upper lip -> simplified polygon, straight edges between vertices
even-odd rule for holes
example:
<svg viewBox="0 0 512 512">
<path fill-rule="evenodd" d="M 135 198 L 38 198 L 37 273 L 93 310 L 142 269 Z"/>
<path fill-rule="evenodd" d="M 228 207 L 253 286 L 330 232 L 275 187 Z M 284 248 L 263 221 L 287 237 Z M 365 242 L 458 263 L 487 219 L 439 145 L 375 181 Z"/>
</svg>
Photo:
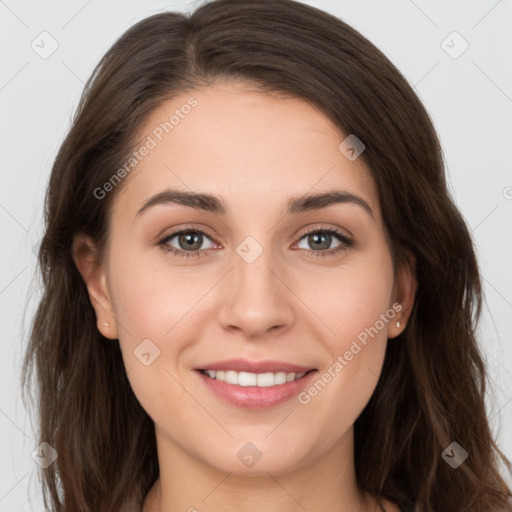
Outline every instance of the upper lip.
<svg viewBox="0 0 512 512">
<path fill-rule="evenodd" d="M 196 369 L 199 370 L 217 370 L 226 371 L 230 370 L 238 372 L 259 373 L 279 372 L 296 373 L 304 372 L 315 369 L 312 368 L 285 362 L 268 360 L 258 361 L 252 361 L 241 359 L 228 359 L 230 360 L 225 360 L 206 364 Z"/>
</svg>

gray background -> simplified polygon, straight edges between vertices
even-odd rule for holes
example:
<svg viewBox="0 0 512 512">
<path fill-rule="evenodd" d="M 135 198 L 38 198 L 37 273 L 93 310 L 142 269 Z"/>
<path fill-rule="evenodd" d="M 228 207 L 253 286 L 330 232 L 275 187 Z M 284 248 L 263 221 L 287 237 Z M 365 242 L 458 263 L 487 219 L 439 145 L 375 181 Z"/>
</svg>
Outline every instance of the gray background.
<svg viewBox="0 0 512 512">
<path fill-rule="evenodd" d="M 512 414 L 512 391 L 510 387 L 512 368 L 510 333 L 512 329 L 512 240 L 510 227 L 512 218 L 512 61 L 512 0 L 452 0 L 448 2 L 437 0 L 347 1 L 319 0 L 309 3 L 342 18 L 378 46 L 395 64 L 414 87 L 433 119 L 444 149 L 452 194 L 470 226 L 476 243 L 485 289 L 486 301 L 481 329 L 481 341 L 491 378 L 488 406 L 493 429 L 507 456 L 512 457 Z M 101 57 L 119 35 L 140 19 L 163 10 L 191 11 L 199 2 L 120 1 L 100 2 L 96 0 L 32 2 L 0 1 L 0 29 L 2 64 L 0 70 L 1 150 L 0 223 L 1 229 L 0 320 L 2 355 L 0 359 L 1 390 L 0 403 L 0 512 L 43 510 L 32 453 L 36 447 L 33 426 L 20 398 L 20 364 L 25 346 L 27 330 L 39 292 L 34 276 L 36 259 L 33 250 L 42 234 L 43 197 L 52 162 L 67 130 L 84 83 Z M 51 49 L 51 44 L 58 44 L 56 51 L 45 59 L 40 54 Z M 46 30 L 51 36 L 39 35 Z"/>
</svg>

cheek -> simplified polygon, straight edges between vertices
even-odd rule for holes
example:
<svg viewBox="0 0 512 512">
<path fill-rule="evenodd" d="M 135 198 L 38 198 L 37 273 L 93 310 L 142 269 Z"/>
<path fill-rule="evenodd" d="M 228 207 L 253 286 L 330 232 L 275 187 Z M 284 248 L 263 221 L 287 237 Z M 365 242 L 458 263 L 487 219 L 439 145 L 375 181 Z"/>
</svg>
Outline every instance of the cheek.
<svg viewBox="0 0 512 512">
<path fill-rule="evenodd" d="M 330 335 L 324 338 L 328 341 L 331 354 L 332 353 L 346 350 L 347 342 L 355 338 L 366 329 L 372 327 L 390 307 L 394 282 L 392 262 L 388 252 L 369 251 L 359 257 L 348 258 L 337 268 L 309 278 L 309 282 L 315 283 L 315 287 L 303 285 L 304 295 L 313 312 L 321 318 L 329 329 Z M 387 322 L 382 326 L 379 321 L 380 330 L 387 334 Z"/>
<path fill-rule="evenodd" d="M 204 319 L 210 308 L 209 292 L 218 280 L 217 275 L 205 268 L 200 271 L 192 266 L 180 266 L 170 263 L 165 256 L 155 255 L 155 249 L 150 249 L 151 255 L 136 248 L 128 249 L 118 242 L 111 254 L 110 261 L 109 285 L 118 328 L 118 337 L 126 371 L 133 390 L 139 401 L 153 419 L 158 416 L 162 403 L 162 396 L 172 396 L 173 401 L 191 402 L 182 387 L 177 384 L 187 378 L 188 369 L 178 364 L 202 337 L 201 330 L 205 326 Z"/>
<path fill-rule="evenodd" d="M 169 264 L 164 257 L 150 257 L 139 249 L 138 253 L 134 249 L 131 254 L 119 255 L 112 254 L 112 261 L 116 262 L 111 271 L 110 280 L 116 317 L 125 329 L 120 330 L 119 335 L 122 340 L 138 343 L 145 338 L 163 341 L 172 338 L 176 326 L 182 326 L 181 319 L 186 320 L 188 312 L 199 302 L 208 289 L 210 279 L 202 280 L 192 268 L 182 268 L 171 272 Z"/>
<path fill-rule="evenodd" d="M 319 373 L 317 380 L 298 399 L 313 414 L 319 418 L 319 424 L 328 423 L 334 414 L 337 418 L 334 436 L 339 435 L 351 426 L 359 415 L 372 395 L 378 380 L 384 359 L 387 342 L 387 330 L 395 315 L 395 311 L 391 306 L 393 286 L 393 269 L 390 257 L 385 255 L 380 258 L 374 257 L 359 260 L 341 267 L 338 271 L 330 273 L 330 280 L 325 280 L 322 294 L 319 288 L 306 299 L 311 304 L 315 304 L 315 314 L 322 319 L 329 329 L 322 329 L 323 336 L 317 335 L 325 350 L 330 354 L 330 359 Z"/>
</svg>

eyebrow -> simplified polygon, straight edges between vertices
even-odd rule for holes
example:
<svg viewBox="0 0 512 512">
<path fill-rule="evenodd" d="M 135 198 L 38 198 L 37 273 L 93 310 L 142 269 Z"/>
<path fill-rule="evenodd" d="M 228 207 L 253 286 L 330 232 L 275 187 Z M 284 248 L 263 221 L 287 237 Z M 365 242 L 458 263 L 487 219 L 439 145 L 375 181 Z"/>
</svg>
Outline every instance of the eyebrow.
<svg viewBox="0 0 512 512">
<path fill-rule="evenodd" d="M 187 206 L 196 209 L 217 214 L 224 215 L 228 212 L 228 207 L 223 199 L 212 194 L 182 191 L 172 189 L 168 189 L 148 198 L 134 216 L 137 217 L 154 206 L 172 203 Z M 309 211 L 318 210 L 336 204 L 342 204 L 346 203 L 358 205 L 362 208 L 373 218 L 373 212 L 369 204 L 361 197 L 346 191 L 336 190 L 332 191 L 303 195 L 290 198 L 285 205 L 285 214 L 297 214 Z"/>
</svg>

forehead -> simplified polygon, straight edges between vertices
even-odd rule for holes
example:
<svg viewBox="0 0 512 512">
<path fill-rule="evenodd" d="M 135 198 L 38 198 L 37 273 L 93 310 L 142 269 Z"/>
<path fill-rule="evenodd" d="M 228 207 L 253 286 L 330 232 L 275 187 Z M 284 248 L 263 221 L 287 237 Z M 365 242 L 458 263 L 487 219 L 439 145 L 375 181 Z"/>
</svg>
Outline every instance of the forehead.
<svg viewBox="0 0 512 512">
<path fill-rule="evenodd" d="M 186 92 L 164 103 L 153 111 L 139 131 L 136 148 L 148 147 L 125 179 L 117 201 L 136 211 L 144 200 L 168 187 L 205 192 L 212 192 L 241 207 L 249 204 L 270 207 L 274 204 L 280 208 L 290 196 L 334 189 L 342 189 L 363 196 L 374 210 L 379 210 L 373 181 L 362 159 L 351 161 L 340 151 L 339 146 L 346 136 L 323 113 L 302 99 L 279 97 L 261 92 L 251 85 L 238 82 L 220 82 L 208 87 Z"/>
</svg>

